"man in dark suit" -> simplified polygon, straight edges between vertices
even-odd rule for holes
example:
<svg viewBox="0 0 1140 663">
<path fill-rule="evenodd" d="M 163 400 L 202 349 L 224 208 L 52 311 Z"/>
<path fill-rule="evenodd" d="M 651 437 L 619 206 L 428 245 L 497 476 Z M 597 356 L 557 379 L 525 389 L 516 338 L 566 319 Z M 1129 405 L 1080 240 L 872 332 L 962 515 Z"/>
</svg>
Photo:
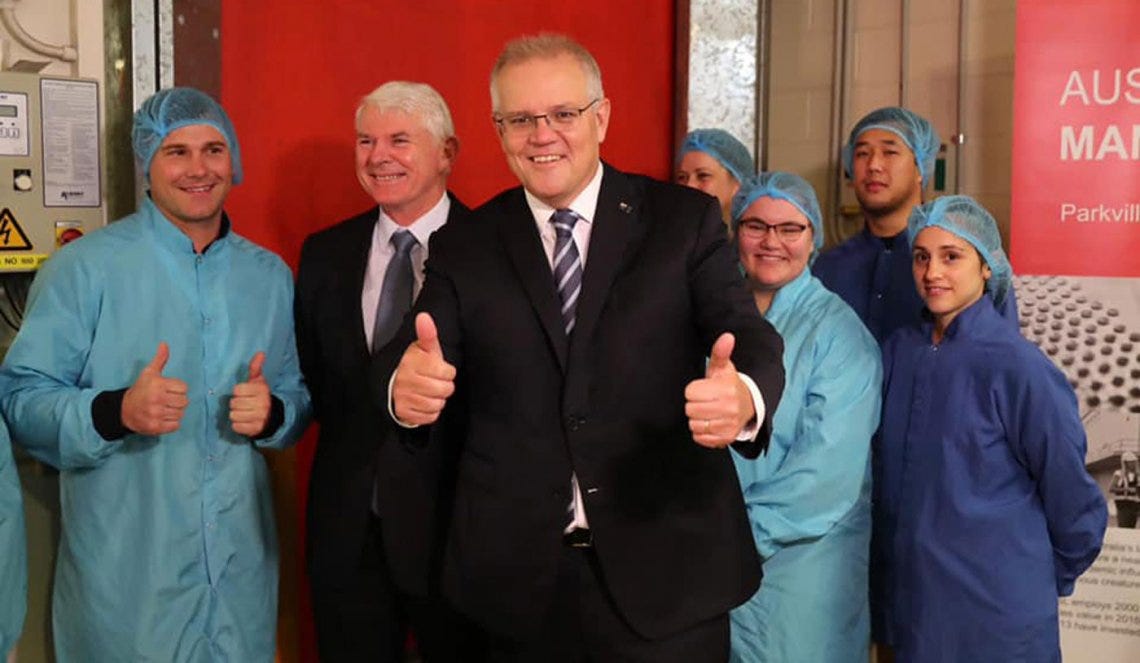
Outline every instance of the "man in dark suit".
<svg viewBox="0 0 1140 663">
<path fill-rule="evenodd" d="M 762 573 L 727 446 L 753 457 L 762 451 L 782 388 L 781 339 L 758 314 L 733 258 L 715 199 L 695 191 L 618 171 L 598 158 L 611 115 L 596 62 L 582 46 L 564 36 L 544 35 L 509 42 L 492 71 L 492 114 L 510 167 L 523 183 L 481 206 L 469 223 L 450 225 L 433 237 L 425 285 L 411 317 L 379 358 L 376 382 L 389 387 L 389 406 L 408 446 L 437 444 L 435 429 L 459 411 L 464 441 L 442 579 L 447 597 L 490 632 L 494 659 L 523 661 L 724 661 L 729 654 L 728 611 L 755 593 Z"/>
<path fill-rule="evenodd" d="M 308 237 L 303 247 L 297 283 L 296 326 L 302 370 L 313 395 L 320 436 L 312 469 L 308 507 L 308 563 L 320 655 L 323 661 L 402 661 L 408 619 L 426 660 L 460 660 L 455 648 L 464 645 L 463 628 L 438 598 L 437 577 L 431 570 L 438 557 L 437 531 L 452 499 L 437 495 L 450 484 L 447 445 L 434 445 L 429 453 L 410 454 L 382 432 L 385 416 L 368 384 L 370 355 L 390 340 L 418 289 L 429 236 L 446 223 L 461 221 L 470 211 L 445 191 L 458 148 L 447 103 L 429 85 L 389 81 L 363 99 L 356 112 L 356 172 L 361 184 L 379 206 Z"/>
</svg>

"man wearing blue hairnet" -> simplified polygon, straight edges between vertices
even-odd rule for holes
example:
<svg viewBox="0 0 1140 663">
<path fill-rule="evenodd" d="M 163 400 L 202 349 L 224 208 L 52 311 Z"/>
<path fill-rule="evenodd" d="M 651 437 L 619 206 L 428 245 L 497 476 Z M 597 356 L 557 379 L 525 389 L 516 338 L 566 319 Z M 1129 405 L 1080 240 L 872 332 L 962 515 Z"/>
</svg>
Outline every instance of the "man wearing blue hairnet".
<svg viewBox="0 0 1140 663">
<path fill-rule="evenodd" d="M 923 305 L 915 289 L 911 273 L 910 247 L 905 232 L 911 210 L 923 202 L 923 192 L 930 184 L 940 144 L 938 133 L 928 120 L 906 109 L 886 106 L 870 112 L 854 126 L 842 151 L 842 162 L 863 214 L 865 225 L 862 232 L 819 256 L 812 268 L 813 273 L 830 289 L 841 296 L 856 312 L 879 342 L 883 343 L 896 328 L 919 323 Z M 1016 322 L 1016 305 L 1011 296 L 1002 307 L 1002 316 Z"/>
<path fill-rule="evenodd" d="M 307 420 L 311 402 L 300 375 L 293 336 L 291 272 L 279 258 L 236 234 L 222 208 L 231 186 L 243 179 L 239 148 L 232 124 L 219 104 L 194 89 L 176 88 L 155 93 L 134 115 L 134 151 L 150 187 L 139 211 L 63 247 L 44 265 L 33 284 L 23 325 L 0 370 L 0 405 L 16 440 L 37 458 L 60 469 L 62 529 L 53 600 L 53 635 L 58 661 L 270 661 L 274 657 L 278 554 L 268 474 L 259 448 L 281 448 L 297 440 Z"/>
</svg>

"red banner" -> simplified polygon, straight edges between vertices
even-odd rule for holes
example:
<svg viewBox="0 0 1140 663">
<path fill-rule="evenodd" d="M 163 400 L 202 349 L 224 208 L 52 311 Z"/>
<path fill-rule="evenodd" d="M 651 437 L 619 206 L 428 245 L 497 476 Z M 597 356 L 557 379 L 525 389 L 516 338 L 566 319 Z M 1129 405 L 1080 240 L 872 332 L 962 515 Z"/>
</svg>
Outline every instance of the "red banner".
<svg viewBox="0 0 1140 663">
<path fill-rule="evenodd" d="M 1074 594 L 1059 601 L 1062 656 L 1067 663 L 1132 663 L 1140 650 L 1140 506 L 1140 294 L 1140 208 L 1140 41 L 1140 0 L 1018 0 L 1017 15 L 1013 157 L 1011 251 L 1023 333 L 1046 352 L 1074 387 L 1088 440 L 1086 467 L 1105 493 L 1110 521 L 1100 556 L 1077 583 Z"/>
<path fill-rule="evenodd" d="M 1017 15 L 1013 150 L 1011 253 L 1015 273 L 1096 276 L 1140 276 L 1140 40 L 1140 0 L 1018 0 Z"/>
</svg>

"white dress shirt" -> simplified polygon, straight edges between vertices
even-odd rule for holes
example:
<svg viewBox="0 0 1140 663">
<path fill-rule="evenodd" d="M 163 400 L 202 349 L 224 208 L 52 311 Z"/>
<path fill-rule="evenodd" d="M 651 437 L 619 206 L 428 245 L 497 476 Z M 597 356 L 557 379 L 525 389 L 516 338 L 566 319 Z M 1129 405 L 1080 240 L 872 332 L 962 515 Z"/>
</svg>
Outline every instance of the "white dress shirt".
<svg viewBox="0 0 1140 663">
<path fill-rule="evenodd" d="M 593 221 L 596 211 L 603 171 L 603 167 L 600 162 L 594 176 L 583 190 L 571 203 L 568 208 L 576 213 L 579 218 L 572 231 L 572 236 L 579 254 L 584 273 Z M 524 189 L 526 201 L 534 218 L 548 261 L 553 271 L 554 250 L 556 241 L 556 232 L 551 218 L 557 210 L 542 201 Z"/>
<path fill-rule="evenodd" d="M 374 229 L 361 296 L 362 319 L 366 340 L 366 347 L 371 347 L 374 323 L 384 278 L 389 262 L 395 254 L 395 248 L 390 241 L 393 234 L 402 228 L 410 231 L 419 243 L 411 251 L 414 278 L 413 297 L 417 296 L 422 286 L 424 277 L 423 269 L 427 256 L 429 236 L 446 223 L 450 208 L 450 200 L 445 191 L 440 201 L 425 214 L 408 226 L 400 226 L 381 209 Z"/>
<path fill-rule="evenodd" d="M 567 207 L 580 217 L 573 227 L 572 236 L 578 250 L 584 274 L 586 268 L 590 234 L 597 207 L 604 167 L 600 162 L 594 176 L 583 190 Z M 526 200 L 534 218 L 549 264 L 553 267 L 556 232 L 550 220 L 556 209 L 548 205 L 524 189 Z M 763 398 L 753 380 L 745 374 L 737 373 L 750 391 L 756 413 L 756 422 L 744 428 L 736 438 L 740 441 L 749 441 L 756 438 L 765 414 Z M 574 517 L 564 530 L 569 532 L 577 528 L 588 528 L 588 522 L 576 474 L 572 474 L 571 482 Z"/>
</svg>

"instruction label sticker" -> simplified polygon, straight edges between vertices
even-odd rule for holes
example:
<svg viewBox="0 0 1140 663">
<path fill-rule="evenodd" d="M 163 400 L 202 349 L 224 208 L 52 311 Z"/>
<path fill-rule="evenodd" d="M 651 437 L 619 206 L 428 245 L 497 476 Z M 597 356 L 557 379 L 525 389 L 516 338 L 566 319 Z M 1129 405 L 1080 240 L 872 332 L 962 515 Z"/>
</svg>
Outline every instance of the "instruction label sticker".
<svg viewBox="0 0 1140 663">
<path fill-rule="evenodd" d="M 44 206 L 49 207 L 97 207 L 101 204 L 99 150 L 98 86 L 94 81 L 42 79 L 40 84 L 43 143 L 43 177 Z"/>
<path fill-rule="evenodd" d="M 33 248 L 32 244 L 10 209 L 4 208 L 0 213 L 0 251 L 27 251 Z"/>
</svg>

